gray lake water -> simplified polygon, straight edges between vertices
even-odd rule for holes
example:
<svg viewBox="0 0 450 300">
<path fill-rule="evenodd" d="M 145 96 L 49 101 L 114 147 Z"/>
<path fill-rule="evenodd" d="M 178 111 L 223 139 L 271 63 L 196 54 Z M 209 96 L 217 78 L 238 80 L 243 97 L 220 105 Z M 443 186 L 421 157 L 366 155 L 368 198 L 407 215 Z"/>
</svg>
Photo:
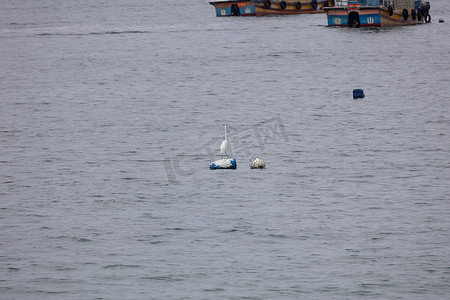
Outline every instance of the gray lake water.
<svg viewBox="0 0 450 300">
<path fill-rule="evenodd" d="M 450 20 L 447 0 L 431 1 L 432 23 L 398 28 L 368 30 L 326 27 L 326 15 L 302 15 L 282 17 L 217 18 L 208 1 L 132 1 L 4 0 L 0 2 L 0 299 L 447 299 L 450 292 Z M 225 124 L 229 125 L 230 154 L 237 159 L 237 170 L 209 170 L 209 164 L 220 157 L 219 149 Z M 266 160 L 265 170 L 250 170 L 248 160 L 256 155 Z M 367 96 L 363 99 L 352 99 L 352 90 L 361 87 Z"/>
</svg>

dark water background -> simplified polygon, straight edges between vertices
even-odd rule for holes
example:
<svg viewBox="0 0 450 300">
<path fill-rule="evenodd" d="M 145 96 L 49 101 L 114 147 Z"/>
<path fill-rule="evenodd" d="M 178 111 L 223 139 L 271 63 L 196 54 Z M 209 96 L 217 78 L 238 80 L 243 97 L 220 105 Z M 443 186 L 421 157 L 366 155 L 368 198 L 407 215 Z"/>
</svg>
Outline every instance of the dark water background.
<svg viewBox="0 0 450 300">
<path fill-rule="evenodd" d="M 0 299 L 447 299 L 450 292 L 450 136 L 450 11 L 447 0 L 432 1 L 431 24 L 398 28 L 362 30 L 327 28 L 325 15 L 248 18 L 215 18 L 214 8 L 205 1 L 132 1 L 2 0 L 0 6 Z M 225 123 L 229 125 L 230 150 L 238 163 L 237 171 L 210 171 L 207 166 L 218 157 Z M 248 160 L 257 154 L 266 160 L 266 170 L 249 170 Z M 352 100 L 352 89 L 364 88 L 366 99 Z M 438 23 L 440 16 L 448 22 Z"/>
</svg>

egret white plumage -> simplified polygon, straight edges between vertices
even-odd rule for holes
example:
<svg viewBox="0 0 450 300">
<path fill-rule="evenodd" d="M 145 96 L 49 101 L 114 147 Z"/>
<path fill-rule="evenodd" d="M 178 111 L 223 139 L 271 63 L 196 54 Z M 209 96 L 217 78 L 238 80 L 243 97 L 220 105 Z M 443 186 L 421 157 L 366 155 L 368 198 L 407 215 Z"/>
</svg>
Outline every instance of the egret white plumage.
<svg viewBox="0 0 450 300">
<path fill-rule="evenodd" d="M 228 157 L 227 151 L 226 153 L 229 144 L 227 134 L 227 128 L 228 128 L 226 124 L 225 127 L 225 138 L 223 142 L 221 143 L 220 148 L 220 152 L 223 158 L 223 155 L 226 155 Z"/>
<path fill-rule="evenodd" d="M 227 149 L 229 145 L 227 133 L 228 126 L 226 124 L 225 127 L 225 140 L 221 143 L 220 148 L 220 152 L 222 155 L 222 159 L 216 161 L 211 164 L 210 167 L 211 170 L 222 169 L 236 169 L 237 167 L 236 159 L 234 158 L 229 158 L 227 153 Z M 223 155 L 226 155 L 227 158 L 223 158 Z"/>
</svg>

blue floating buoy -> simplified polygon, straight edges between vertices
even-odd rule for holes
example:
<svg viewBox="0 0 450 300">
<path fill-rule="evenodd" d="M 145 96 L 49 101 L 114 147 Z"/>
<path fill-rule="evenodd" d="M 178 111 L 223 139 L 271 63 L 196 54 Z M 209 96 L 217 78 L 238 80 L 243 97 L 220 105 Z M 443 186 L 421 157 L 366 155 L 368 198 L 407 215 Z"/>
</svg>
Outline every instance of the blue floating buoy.
<svg viewBox="0 0 450 300">
<path fill-rule="evenodd" d="M 212 170 L 219 169 L 236 169 L 237 166 L 235 158 L 228 158 L 224 159 L 221 159 L 214 162 L 210 165 L 210 169 Z"/>
<path fill-rule="evenodd" d="M 353 97 L 354 99 L 359 98 L 364 98 L 365 96 L 365 95 L 362 89 L 354 89 L 353 92 Z"/>
</svg>

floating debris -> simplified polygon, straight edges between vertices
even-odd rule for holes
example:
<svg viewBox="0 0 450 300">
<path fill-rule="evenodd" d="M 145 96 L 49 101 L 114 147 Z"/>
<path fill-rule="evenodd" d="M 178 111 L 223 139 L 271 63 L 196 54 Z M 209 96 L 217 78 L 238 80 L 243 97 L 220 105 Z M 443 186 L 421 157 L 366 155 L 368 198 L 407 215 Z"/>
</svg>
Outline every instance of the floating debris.
<svg viewBox="0 0 450 300">
<path fill-rule="evenodd" d="M 353 97 L 354 99 L 359 98 L 364 98 L 365 96 L 364 91 L 361 89 L 354 89 L 353 92 Z"/>
<path fill-rule="evenodd" d="M 263 159 L 258 157 L 257 157 L 250 159 L 250 168 L 253 169 L 261 169 L 265 168 L 265 163 Z"/>
<path fill-rule="evenodd" d="M 210 169 L 212 170 L 219 169 L 236 169 L 237 165 L 236 160 L 235 158 L 224 158 L 226 159 L 221 159 L 214 162 L 210 165 Z"/>
</svg>

